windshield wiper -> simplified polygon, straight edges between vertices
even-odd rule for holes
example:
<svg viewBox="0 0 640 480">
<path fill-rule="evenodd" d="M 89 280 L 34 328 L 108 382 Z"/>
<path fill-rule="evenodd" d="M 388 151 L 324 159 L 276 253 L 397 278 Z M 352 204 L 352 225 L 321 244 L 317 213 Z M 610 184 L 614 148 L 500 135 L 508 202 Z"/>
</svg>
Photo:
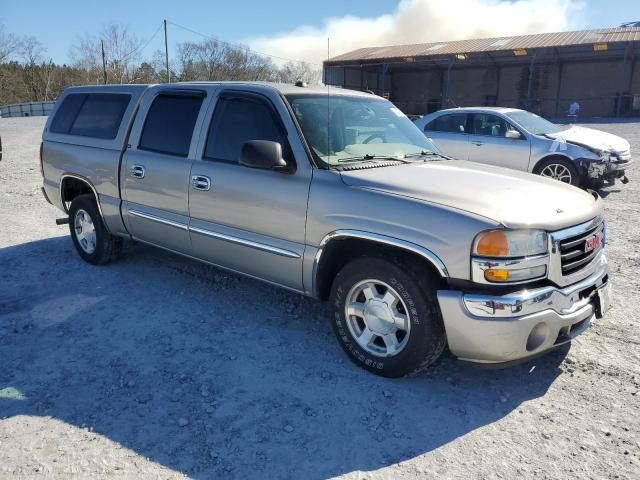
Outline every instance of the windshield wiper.
<svg viewBox="0 0 640 480">
<path fill-rule="evenodd" d="M 359 156 L 349 157 L 338 159 L 338 163 L 348 163 L 362 161 L 372 161 L 377 160 L 394 161 L 402 163 L 409 163 L 409 162 L 401 158 L 391 156 L 375 155 L 366 154 L 363 156 Z"/>
<path fill-rule="evenodd" d="M 404 157 L 405 159 L 408 158 L 424 156 L 427 157 L 439 157 L 445 159 L 451 159 L 451 158 L 442 154 L 436 152 L 424 150 L 423 151 L 414 153 L 405 154 Z"/>
</svg>

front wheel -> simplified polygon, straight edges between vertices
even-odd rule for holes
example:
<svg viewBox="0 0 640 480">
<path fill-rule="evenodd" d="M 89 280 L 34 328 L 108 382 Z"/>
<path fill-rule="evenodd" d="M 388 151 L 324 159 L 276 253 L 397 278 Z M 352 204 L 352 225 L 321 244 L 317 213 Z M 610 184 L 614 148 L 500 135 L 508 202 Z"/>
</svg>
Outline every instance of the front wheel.
<svg viewBox="0 0 640 480">
<path fill-rule="evenodd" d="M 537 166 L 535 172 L 541 176 L 554 179 L 575 186 L 579 187 L 581 183 L 579 171 L 573 163 L 565 159 L 559 158 L 558 159 L 552 158 L 543 161 Z"/>
<path fill-rule="evenodd" d="M 446 339 L 440 311 L 435 294 L 435 284 L 426 272 L 420 272 L 407 266 L 371 257 L 362 257 L 348 263 L 337 275 L 332 286 L 331 299 L 333 312 L 332 326 L 342 348 L 356 364 L 378 375 L 395 378 L 415 373 L 425 368 L 437 359 L 445 347 Z"/>
</svg>

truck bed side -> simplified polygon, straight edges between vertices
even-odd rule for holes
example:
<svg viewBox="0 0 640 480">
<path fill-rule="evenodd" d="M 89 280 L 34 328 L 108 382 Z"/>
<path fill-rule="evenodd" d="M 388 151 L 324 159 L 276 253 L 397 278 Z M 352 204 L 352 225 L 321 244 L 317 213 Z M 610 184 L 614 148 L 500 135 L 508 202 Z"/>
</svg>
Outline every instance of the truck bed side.
<svg viewBox="0 0 640 480">
<path fill-rule="evenodd" d="M 115 234 L 127 234 L 120 213 L 119 171 L 122 154 L 126 147 L 126 141 L 141 98 L 149 86 L 143 85 L 109 85 L 105 86 L 73 87 L 66 90 L 58 100 L 45 126 L 43 133 L 43 186 L 47 196 L 54 205 L 66 212 L 69 204 L 64 200 L 64 190 L 72 184 L 88 184 L 97 197 L 98 205 L 108 229 Z M 116 136 L 112 139 L 51 132 L 51 126 L 65 98 L 73 94 L 99 94 L 125 94 L 131 97 L 122 117 Z"/>
</svg>

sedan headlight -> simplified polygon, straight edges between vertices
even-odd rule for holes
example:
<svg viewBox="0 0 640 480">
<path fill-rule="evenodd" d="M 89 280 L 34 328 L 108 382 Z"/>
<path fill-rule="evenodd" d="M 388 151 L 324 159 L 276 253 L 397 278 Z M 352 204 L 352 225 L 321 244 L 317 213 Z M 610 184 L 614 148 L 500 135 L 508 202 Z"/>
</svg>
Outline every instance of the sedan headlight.
<svg viewBox="0 0 640 480">
<path fill-rule="evenodd" d="M 501 229 L 482 232 L 473 241 L 472 276 L 473 281 L 481 283 L 519 283 L 542 278 L 547 275 L 548 251 L 548 237 L 546 231 L 536 230 L 511 230 Z"/>
</svg>

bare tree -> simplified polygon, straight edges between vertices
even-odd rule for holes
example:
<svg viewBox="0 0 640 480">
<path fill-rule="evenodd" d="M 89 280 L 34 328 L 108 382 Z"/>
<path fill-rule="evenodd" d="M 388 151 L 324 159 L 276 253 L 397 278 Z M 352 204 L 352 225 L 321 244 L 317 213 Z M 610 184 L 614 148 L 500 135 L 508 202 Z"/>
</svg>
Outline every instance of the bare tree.
<svg viewBox="0 0 640 480">
<path fill-rule="evenodd" d="M 320 68 L 309 63 L 305 62 L 299 62 L 289 61 L 279 69 L 278 76 L 278 80 L 284 83 L 294 83 L 298 81 L 302 81 L 312 85 L 316 85 L 320 83 L 321 77 L 321 72 Z"/>
<path fill-rule="evenodd" d="M 104 42 L 106 62 L 107 79 L 108 83 L 135 83 L 138 75 L 144 41 L 130 32 L 126 25 L 112 23 L 104 26 L 97 35 L 86 34 L 78 39 L 76 44 L 71 47 L 70 54 L 76 65 L 87 71 L 89 83 L 99 83 L 103 77 L 102 50 L 101 42 Z"/>
<path fill-rule="evenodd" d="M 22 82 L 29 98 L 33 100 L 41 100 L 43 87 L 41 80 L 40 73 L 39 64 L 45 51 L 42 43 L 32 36 L 22 38 L 17 49 L 17 56 L 22 60 L 24 67 L 22 78 Z"/>
<path fill-rule="evenodd" d="M 6 31 L 4 24 L 0 20 L 0 64 L 7 62 L 12 55 L 18 49 L 20 41 L 18 37 Z"/>
<path fill-rule="evenodd" d="M 241 45 L 233 45 L 214 39 L 208 39 L 201 42 L 185 42 L 178 45 L 178 54 L 180 70 L 180 79 L 185 80 L 274 80 L 277 76 L 277 68 L 269 58 L 255 53 Z"/>
<path fill-rule="evenodd" d="M 101 43 L 104 42 L 106 62 L 107 81 L 111 83 L 163 83 L 169 81 L 166 69 L 164 50 L 157 50 L 149 57 L 143 57 L 142 53 L 148 43 L 131 33 L 124 24 L 106 24 L 98 34 L 86 34 L 78 38 L 70 50 L 73 66 L 57 65 L 48 57 L 42 43 L 34 37 L 18 37 L 8 32 L 0 22 L 0 104 L 14 103 L 30 101 L 54 100 L 64 88 L 72 85 L 103 82 L 103 69 Z M 301 80 L 311 84 L 319 83 L 320 70 L 312 64 L 301 62 L 289 62 L 281 66 L 276 65 L 269 57 L 255 52 L 243 45 L 235 45 L 213 38 L 208 38 L 199 42 L 186 42 L 178 44 L 177 52 L 170 64 L 170 78 L 183 81 L 198 80 L 223 81 L 227 80 L 276 81 L 291 83 Z"/>
</svg>

